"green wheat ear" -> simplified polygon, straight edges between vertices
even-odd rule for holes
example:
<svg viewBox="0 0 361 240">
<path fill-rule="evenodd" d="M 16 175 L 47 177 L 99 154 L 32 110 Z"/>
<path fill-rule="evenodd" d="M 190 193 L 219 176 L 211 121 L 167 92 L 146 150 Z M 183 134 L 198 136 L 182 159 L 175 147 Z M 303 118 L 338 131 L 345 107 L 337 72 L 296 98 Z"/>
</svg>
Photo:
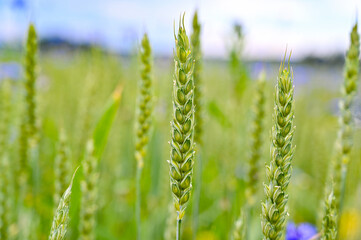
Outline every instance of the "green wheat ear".
<svg viewBox="0 0 361 240">
<path fill-rule="evenodd" d="M 79 239 L 88 240 L 95 239 L 95 232 L 94 234 L 95 226 L 95 217 L 97 209 L 97 186 L 99 175 L 97 170 L 98 164 L 98 159 L 95 155 L 94 148 L 94 144 L 93 140 L 89 140 L 87 143 L 85 156 L 83 160 L 83 175 L 84 177 L 81 182 L 81 194 L 82 192 L 81 203 L 80 217 L 79 230 L 80 234 Z"/>
<path fill-rule="evenodd" d="M 180 20 L 177 36 L 175 34 L 175 48 L 174 59 L 175 65 L 173 91 L 173 118 L 171 122 L 171 154 L 170 152 L 171 160 L 169 161 L 170 171 L 170 182 L 177 213 L 178 225 L 180 224 L 185 212 L 185 210 L 191 194 L 192 184 L 192 175 L 194 151 L 194 143 L 193 139 L 194 135 L 194 88 L 193 75 L 194 61 L 191 52 L 190 43 L 184 27 L 184 14 L 181 22 Z M 180 225 L 177 229 L 180 231 Z"/>
<path fill-rule="evenodd" d="M 68 173 L 69 173 L 70 165 L 70 150 L 68 146 L 66 135 L 64 129 L 60 129 L 60 134 L 58 146 L 58 150 L 57 155 L 55 159 L 54 169 L 55 173 L 54 172 L 55 178 L 55 186 L 54 203 L 58 203 L 60 198 L 61 198 L 62 193 L 66 190 L 68 182 L 70 177 Z"/>
<path fill-rule="evenodd" d="M 175 206 L 178 213 L 178 219 L 182 219 L 184 215 L 184 211 L 187 203 L 190 197 L 191 188 L 194 150 L 194 144 L 193 140 L 194 132 L 194 106 L 193 99 L 194 93 L 193 91 L 194 87 L 192 74 L 193 72 L 194 61 L 192 56 L 188 37 L 184 27 L 184 15 L 182 21 L 182 23 L 179 27 L 177 36 L 175 36 L 176 52 L 174 58 L 175 66 L 173 90 L 173 118 L 171 124 L 171 133 L 172 137 L 171 142 L 171 159 L 169 162 L 170 166 L 171 188 L 175 202 Z"/>
<path fill-rule="evenodd" d="M 146 147 L 149 140 L 149 131 L 151 124 L 152 101 L 151 88 L 152 83 L 151 78 L 151 49 L 149 41 L 147 34 L 144 34 L 141 44 L 140 57 L 142 64 L 139 99 L 138 100 L 137 124 L 136 129 L 136 148 L 135 157 L 139 166 L 142 167 L 144 163 L 143 163 L 146 152 Z"/>
<path fill-rule="evenodd" d="M 51 229 L 50 234 L 48 239 L 51 240 L 61 240 L 65 239 L 65 236 L 67 231 L 69 219 L 69 211 L 71 194 L 73 181 L 75 176 L 78 169 L 79 168 L 77 168 L 74 173 L 71 181 L 69 186 L 66 190 L 61 198 L 53 220 Z"/>
<path fill-rule="evenodd" d="M 35 142 L 31 140 L 36 140 L 36 135 L 37 131 L 36 124 L 36 108 L 35 97 L 36 93 L 35 89 L 36 77 L 35 71 L 36 67 L 37 39 L 37 35 L 33 24 L 30 24 L 28 31 L 27 41 L 26 45 L 25 66 L 25 99 L 25 112 L 20 126 L 19 147 L 19 163 L 18 184 L 22 189 L 25 182 L 26 183 L 28 176 L 28 168 L 29 164 L 28 162 L 29 158 L 28 154 L 29 144 L 34 144 Z"/>
<path fill-rule="evenodd" d="M 342 208 L 343 197 L 344 192 L 348 165 L 350 158 L 350 154 L 353 143 L 353 134 L 354 130 L 351 108 L 352 103 L 357 91 L 357 85 L 359 77 L 359 66 L 360 44 L 360 40 L 357 28 L 357 22 L 353 28 L 350 37 L 351 42 L 350 47 L 346 55 L 344 71 L 344 82 L 342 88 L 342 97 L 340 101 L 340 106 L 341 114 L 339 118 L 339 131 L 336 148 L 336 155 L 332 179 L 334 186 L 335 204 L 339 214 Z"/>
<path fill-rule="evenodd" d="M 13 164 L 10 164 L 9 157 L 9 143 L 8 145 L 9 137 L 10 117 L 12 112 L 11 97 L 11 85 L 9 80 L 4 80 L 2 84 L 1 89 L 0 120 L 0 169 L 1 167 L 0 176 L 0 239 L 7 240 L 8 238 L 9 228 L 11 221 L 11 212 L 14 205 L 13 192 L 14 186 L 13 179 L 14 169 Z"/>
<path fill-rule="evenodd" d="M 26 47 L 25 68 L 25 78 L 26 94 L 27 128 L 28 133 L 30 138 L 34 137 L 37 131 L 36 126 L 36 104 L 35 100 L 36 94 L 35 87 L 36 79 L 36 75 L 35 71 L 36 67 L 37 40 L 37 36 L 35 28 L 33 24 L 30 24 L 28 32 L 28 35 Z"/>
<path fill-rule="evenodd" d="M 195 114 L 194 116 L 196 124 L 195 123 L 194 130 L 195 132 L 194 139 L 197 144 L 202 144 L 202 128 L 203 124 L 202 115 L 202 101 L 201 103 L 202 96 L 201 81 L 202 57 L 200 39 L 201 26 L 198 19 L 198 14 L 196 10 L 193 19 L 193 32 L 191 36 L 192 54 L 194 59 L 195 65 L 194 63 L 193 78 L 195 86 L 194 91 L 194 96 Z"/>
<path fill-rule="evenodd" d="M 266 166 L 266 174 L 268 183 L 264 184 L 265 200 L 262 204 L 262 229 L 265 240 L 274 240 L 283 239 L 284 235 L 288 212 L 287 209 L 287 203 L 288 199 L 287 188 L 289 184 L 291 175 L 291 163 L 294 154 L 295 148 L 292 143 L 295 128 L 293 124 L 294 114 L 294 98 L 293 75 L 288 62 L 288 66 L 284 67 L 285 59 L 281 64 L 275 94 L 274 125 L 272 129 L 271 146 L 271 160 L 270 165 Z"/>
<path fill-rule="evenodd" d="M 141 76 L 141 80 L 139 85 L 140 89 L 138 98 L 137 115 L 135 154 L 135 158 L 137 162 L 136 185 L 136 211 L 137 233 L 137 240 L 141 239 L 141 176 L 144 163 L 144 159 L 146 154 L 146 148 L 148 144 L 149 138 L 149 132 L 151 125 L 152 101 L 151 87 L 152 83 L 151 78 L 151 48 L 147 34 L 144 34 L 141 44 L 140 59 L 142 63 Z"/>
<path fill-rule="evenodd" d="M 195 86 L 194 91 L 194 104 L 195 108 L 194 119 L 195 123 L 194 130 L 194 140 L 198 147 L 197 152 L 197 168 L 194 174 L 195 176 L 195 184 L 193 206 L 193 239 L 195 239 L 197 235 L 198 227 L 199 211 L 200 199 L 202 183 L 202 172 L 203 172 L 201 151 L 202 139 L 203 116 L 202 111 L 202 92 L 201 85 L 202 57 L 200 36 L 201 30 L 201 26 L 199 22 L 198 13 L 196 10 L 193 17 L 193 31 L 191 36 L 192 54 L 193 55 L 195 64 L 194 65 L 193 78 Z"/>
<path fill-rule="evenodd" d="M 325 200 L 324 210 L 324 214 L 322 222 L 321 240 L 336 240 L 337 238 L 337 212 L 335 198 L 333 191 L 333 187 L 330 193 Z"/>
<path fill-rule="evenodd" d="M 258 190 L 259 176 L 259 162 L 261 157 L 262 151 L 262 135 L 264 128 L 263 124 L 265 111 L 265 74 L 266 73 L 262 72 L 259 77 L 256 83 L 256 91 L 254 99 L 253 118 L 252 128 L 251 133 L 251 139 L 249 163 L 248 178 L 247 185 L 246 194 L 248 205 L 252 206 L 255 202 L 255 196 Z"/>
</svg>

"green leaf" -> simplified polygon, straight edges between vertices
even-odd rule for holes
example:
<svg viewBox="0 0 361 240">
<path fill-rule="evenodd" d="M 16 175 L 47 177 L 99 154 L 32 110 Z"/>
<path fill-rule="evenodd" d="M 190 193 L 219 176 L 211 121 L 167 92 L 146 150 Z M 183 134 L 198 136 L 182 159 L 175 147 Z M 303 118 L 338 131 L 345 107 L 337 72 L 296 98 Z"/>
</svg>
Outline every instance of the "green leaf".
<svg viewBox="0 0 361 240">
<path fill-rule="evenodd" d="M 103 113 L 100 118 L 97 122 L 93 133 L 94 148 L 95 156 L 99 159 L 101 156 L 104 150 L 112 124 L 115 118 L 117 111 L 119 107 L 121 98 L 122 88 L 121 86 L 118 86 L 108 101 L 104 108 Z"/>
</svg>

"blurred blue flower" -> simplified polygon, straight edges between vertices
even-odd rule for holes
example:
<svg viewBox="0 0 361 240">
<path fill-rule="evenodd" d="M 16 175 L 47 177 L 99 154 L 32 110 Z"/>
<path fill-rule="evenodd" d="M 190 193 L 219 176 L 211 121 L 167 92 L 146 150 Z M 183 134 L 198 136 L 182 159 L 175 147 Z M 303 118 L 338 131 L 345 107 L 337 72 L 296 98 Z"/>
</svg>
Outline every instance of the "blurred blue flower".
<svg viewBox="0 0 361 240">
<path fill-rule="evenodd" d="M 317 234 L 317 230 L 315 226 L 309 223 L 302 223 L 297 226 L 292 222 L 291 222 L 289 223 L 288 223 L 286 231 L 286 240 L 308 240 L 315 236 Z"/>
<path fill-rule="evenodd" d="M 6 63 L 1 63 L 0 66 L 0 81 L 6 79 L 18 80 L 22 78 L 22 66 L 19 64 L 15 62 L 10 62 Z"/>
<path fill-rule="evenodd" d="M 13 8 L 16 9 L 21 9 L 19 10 L 23 9 L 26 9 L 26 5 L 27 5 L 25 0 L 13 0 L 12 5 Z"/>
</svg>

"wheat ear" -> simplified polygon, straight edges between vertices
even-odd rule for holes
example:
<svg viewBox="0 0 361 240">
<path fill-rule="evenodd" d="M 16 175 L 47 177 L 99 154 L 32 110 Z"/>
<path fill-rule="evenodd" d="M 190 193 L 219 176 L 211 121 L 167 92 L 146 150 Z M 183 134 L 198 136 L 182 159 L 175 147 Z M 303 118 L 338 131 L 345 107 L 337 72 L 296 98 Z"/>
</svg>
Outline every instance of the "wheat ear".
<svg viewBox="0 0 361 240">
<path fill-rule="evenodd" d="M 79 232 L 80 232 L 79 237 L 80 240 L 91 240 L 96 238 L 94 233 L 96 221 L 97 201 L 97 186 L 99 175 L 97 170 L 98 164 L 98 160 L 95 156 L 94 148 L 94 144 L 93 140 L 89 140 L 87 143 L 85 156 L 83 160 L 83 178 L 81 182 L 81 194 L 82 192 L 81 203 L 80 215 Z"/>
<path fill-rule="evenodd" d="M 202 107 L 202 95 L 201 82 L 202 60 L 201 43 L 200 39 L 201 27 L 198 17 L 198 13 L 199 12 L 195 11 L 192 24 L 193 30 L 191 37 L 192 53 L 195 62 L 194 66 L 193 77 L 194 83 L 196 87 L 194 89 L 194 102 L 195 108 L 194 119 L 195 123 L 194 130 L 194 140 L 198 147 L 197 156 L 197 169 L 195 173 L 195 184 L 193 208 L 193 239 L 197 239 L 196 238 L 198 227 L 198 220 L 200 200 L 202 180 L 202 156 L 201 152 L 202 138 L 202 128 L 203 124 Z"/>
<path fill-rule="evenodd" d="M 193 139 L 194 133 L 194 92 L 193 73 L 194 61 L 191 52 L 189 40 L 184 27 L 184 14 L 180 21 L 177 35 L 175 35 L 175 49 L 174 58 L 175 66 L 173 90 L 173 118 L 171 122 L 171 160 L 169 161 L 170 171 L 170 182 L 177 213 L 177 239 L 180 239 L 180 232 L 181 222 L 185 212 L 186 206 L 190 197 L 192 185 L 192 175 L 194 151 L 194 143 Z"/>
<path fill-rule="evenodd" d="M 13 180 L 13 169 L 10 164 L 8 156 L 9 146 L 8 142 L 9 140 L 10 115 L 12 111 L 11 108 L 11 86 L 9 80 L 5 80 L 2 85 L 1 92 L 1 107 L 0 114 L 1 112 L 0 131 L 0 165 L 1 169 L 0 174 L 0 239 L 4 240 L 8 240 L 8 229 L 10 224 L 11 218 L 11 212 L 13 205 L 12 193 L 14 187 Z"/>
<path fill-rule="evenodd" d="M 274 240 L 283 239 L 284 235 L 288 212 L 287 211 L 287 203 L 288 199 L 287 188 L 289 184 L 291 175 L 291 162 L 293 158 L 295 148 L 292 144 L 294 129 L 293 121 L 294 117 L 294 98 L 293 75 L 288 62 L 288 66 L 284 67 L 285 59 L 281 64 L 275 92 L 274 125 L 272 129 L 271 146 L 271 162 L 266 168 L 266 174 L 268 183 L 264 185 L 265 199 L 262 203 L 262 229 L 265 240 Z"/>
<path fill-rule="evenodd" d="M 331 189 L 331 193 L 329 194 L 325 200 L 324 205 L 324 214 L 322 222 L 321 240 L 336 240 L 337 238 L 337 211 L 335 203 L 335 197 L 333 191 L 333 186 Z"/>
<path fill-rule="evenodd" d="M 68 146 L 66 135 L 64 129 L 61 129 L 60 132 L 57 155 L 55 159 L 54 166 L 55 184 L 54 203 L 58 203 L 60 198 L 61 198 L 63 192 L 66 190 L 68 182 L 70 177 L 68 173 L 69 173 L 70 165 L 70 150 Z"/>
<path fill-rule="evenodd" d="M 147 144 L 149 140 L 149 131 L 151 124 L 152 101 L 151 88 L 152 83 L 151 78 L 151 48 L 147 34 L 144 34 L 141 44 L 140 57 L 142 64 L 141 74 L 141 78 L 139 86 L 140 87 L 137 111 L 136 139 L 136 145 L 135 156 L 137 163 L 136 190 L 136 211 L 137 233 L 137 239 L 140 240 L 141 238 L 141 176 L 144 163 L 144 158 L 146 154 L 146 150 Z"/>
<path fill-rule="evenodd" d="M 351 111 L 351 106 L 357 91 L 357 84 L 359 76 L 359 66 L 360 44 L 360 40 L 357 28 L 357 24 L 355 24 L 350 35 L 350 47 L 346 55 L 344 71 L 344 82 L 342 86 L 342 97 L 339 104 L 341 114 L 339 118 L 339 131 L 336 146 L 336 155 L 333 172 L 333 175 L 331 179 L 334 183 L 335 205 L 339 216 L 341 212 L 344 194 L 348 164 L 350 159 L 350 154 L 353 143 L 353 121 Z"/>
<path fill-rule="evenodd" d="M 18 182 L 19 186 L 22 190 L 21 196 L 26 191 L 25 186 L 28 177 L 29 163 L 29 156 L 28 152 L 29 148 L 30 140 L 34 139 L 37 132 L 36 125 L 36 113 L 35 115 L 36 107 L 35 97 L 36 93 L 35 89 L 36 77 L 35 73 L 36 65 L 37 41 L 37 36 L 35 28 L 33 24 L 30 24 L 28 31 L 26 47 L 25 64 L 25 103 L 26 107 L 20 127 L 19 148 L 19 165 Z"/>
<path fill-rule="evenodd" d="M 69 186 L 64 193 L 61 198 L 53 220 L 51 229 L 50 234 L 48 239 L 51 240 L 61 240 L 65 239 L 65 236 L 67 231 L 69 219 L 69 211 L 71 194 L 73 181 L 78 168 L 77 168 L 74 173 Z"/>
</svg>

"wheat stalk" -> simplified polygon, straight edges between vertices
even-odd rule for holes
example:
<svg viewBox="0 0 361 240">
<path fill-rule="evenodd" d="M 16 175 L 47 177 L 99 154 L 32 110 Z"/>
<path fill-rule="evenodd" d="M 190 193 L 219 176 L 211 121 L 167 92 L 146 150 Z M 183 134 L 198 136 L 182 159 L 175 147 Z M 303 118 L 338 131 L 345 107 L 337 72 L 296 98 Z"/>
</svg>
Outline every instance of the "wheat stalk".
<svg viewBox="0 0 361 240">
<path fill-rule="evenodd" d="M 26 46 L 25 67 L 25 76 L 26 82 L 25 80 L 26 94 L 26 107 L 27 115 L 26 113 L 27 123 L 27 130 L 30 138 L 34 137 L 37 131 L 36 124 L 36 104 L 35 100 L 36 96 L 35 86 L 36 80 L 36 75 L 35 71 L 36 67 L 37 40 L 37 36 L 35 28 L 33 24 L 30 24 L 28 32 L 27 42 Z"/>
<path fill-rule="evenodd" d="M 151 88 L 152 81 L 151 80 L 151 48 L 147 34 L 144 34 L 141 44 L 140 59 L 142 63 L 140 87 L 138 103 L 137 112 L 136 140 L 136 147 L 135 156 L 137 163 L 136 190 L 136 210 L 137 232 L 137 239 L 140 240 L 141 238 L 141 176 L 144 163 L 144 158 L 146 154 L 146 150 L 147 144 L 149 140 L 149 131 L 151 124 L 152 101 Z"/>
<path fill-rule="evenodd" d="M 25 186 L 28 179 L 29 162 L 29 143 L 34 144 L 34 140 L 36 139 L 37 128 L 36 127 L 36 113 L 35 115 L 36 108 L 35 97 L 36 93 L 35 88 L 36 77 L 35 73 L 36 65 L 37 41 L 37 36 L 35 28 L 33 24 L 30 24 L 28 31 L 27 41 L 26 45 L 25 66 L 25 90 L 26 88 L 25 103 L 26 107 L 25 109 L 25 113 L 21 122 L 20 128 L 19 147 L 19 154 L 18 185 L 20 188 L 22 193 L 19 195 L 24 195 L 26 190 Z"/>
<path fill-rule="evenodd" d="M 233 232 L 233 240 L 245 240 L 246 238 L 246 218 L 245 214 L 243 210 L 242 209 L 239 218 L 236 220 Z"/>
<path fill-rule="evenodd" d="M 252 207 L 255 202 L 255 196 L 257 192 L 258 188 L 259 176 L 259 162 L 261 157 L 262 151 L 262 135 L 264 128 L 263 124 L 265 111 L 265 75 L 263 71 L 256 83 L 257 87 L 255 97 L 254 96 L 253 120 L 251 134 L 250 156 L 248 160 L 249 164 L 248 177 L 246 193 L 247 200 L 249 205 Z"/>
<path fill-rule="evenodd" d="M 194 117 L 196 123 L 194 127 L 194 140 L 198 145 L 202 143 L 202 128 L 203 124 L 202 113 L 202 94 L 201 83 L 202 57 L 200 37 L 201 30 L 201 26 L 198 19 L 198 12 L 196 11 L 193 17 L 193 23 L 192 21 L 193 31 L 191 37 L 192 55 L 194 59 L 193 81 L 195 86 L 194 91 L 194 100 L 195 110 Z"/>
<path fill-rule="evenodd" d="M 173 91 L 173 118 L 171 124 L 171 160 L 169 161 L 170 171 L 170 182 L 177 213 L 177 239 L 180 239 L 180 234 L 181 222 L 185 212 L 186 207 L 190 197 L 192 185 L 192 175 L 194 151 L 194 143 L 193 139 L 194 133 L 194 92 L 193 73 L 194 61 L 191 52 L 189 40 L 184 27 L 184 14 L 179 23 L 178 33 L 175 37 L 175 48 L 174 59 L 175 65 Z"/>
<path fill-rule="evenodd" d="M 288 199 L 287 190 L 291 175 L 291 162 L 293 158 L 295 148 L 292 144 L 294 129 L 293 121 L 294 117 L 294 98 L 293 75 L 289 65 L 285 68 L 285 58 L 281 64 L 276 88 L 275 97 L 274 120 L 274 125 L 272 129 L 271 146 L 271 162 L 266 168 L 266 174 L 268 183 L 264 184 L 265 200 L 262 204 L 262 229 L 265 240 L 274 240 L 283 239 L 288 212 L 287 211 L 287 203 Z"/>
<path fill-rule="evenodd" d="M 59 139 L 57 157 L 56 155 L 54 167 L 55 184 L 54 203 L 58 203 L 60 198 L 61 198 L 63 192 L 66 190 L 68 181 L 70 177 L 68 173 L 69 173 L 70 165 L 70 150 L 68 146 L 67 145 L 67 140 L 65 132 L 66 131 L 62 128 L 60 131 L 60 135 Z"/>
<path fill-rule="evenodd" d="M 334 183 L 335 204 L 337 209 L 338 215 L 340 215 L 343 201 L 348 164 L 350 159 L 350 153 L 353 143 L 353 123 L 351 111 L 351 106 L 355 95 L 357 91 L 357 83 L 359 76 L 359 66 L 360 44 L 359 35 L 357 31 L 357 24 L 355 24 L 350 35 L 351 43 L 345 59 L 344 76 L 344 82 L 342 86 L 342 97 L 339 104 L 341 113 L 339 120 L 339 131 L 336 146 L 336 156 L 331 179 Z"/>
<path fill-rule="evenodd" d="M 336 240 L 337 238 L 337 211 L 334 193 L 333 192 L 333 186 L 331 189 L 331 193 L 329 194 L 325 200 L 324 205 L 324 214 L 322 222 L 321 240 Z"/>
<path fill-rule="evenodd" d="M 196 238 L 198 227 L 198 219 L 200 199 L 201 192 L 202 176 L 202 157 L 201 153 L 202 135 L 203 118 L 202 111 L 202 96 L 201 81 L 202 59 L 201 44 L 200 40 L 201 26 L 198 19 L 198 13 L 196 10 L 193 17 L 192 27 L 193 25 L 193 31 L 191 36 L 192 54 L 193 55 L 195 64 L 194 65 L 193 78 L 195 86 L 194 91 L 194 102 L 195 108 L 194 119 L 195 123 L 194 130 L 194 140 L 197 145 L 198 149 L 197 154 L 197 171 L 195 172 L 196 178 L 196 182 L 194 195 L 193 214 L 193 239 L 197 239 Z"/>
<path fill-rule="evenodd" d="M 80 234 L 79 239 L 82 240 L 88 240 L 95 239 L 95 235 L 94 233 L 96 221 L 95 220 L 97 208 L 97 185 L 99 174 L 97 170 L 98 164 L 98 160 L 95 156 L 94 148 L 94 144 L 93 140 L 89 140 L 87 143 L 85 156 L 83 160 L 83 173 L 84 177 L 81 182 L 81 194 L 82 192 L 81 202 L 80 217 L 79 230 Z"/>
<path fill-rule="evenodd" d="M 77 168 L 74 173 L 69 186 L 64 193 L 61 198 L 57 209 L 54 216 L 51 229 L 50 234 L 48 238 L 50 240 L 61 240 L 65 239 L 65 236 L 67 231 L 69 219 L 69 211 L 71 194 L 73 181 L 78 168 Z"/>
<path fill-rule="evenodd" d="M 7 240 L 8 238 L 8 229 L 10 224 L 11 218 L 11 210 L 13 206 L 12 192 L 14 187 L 13 182 L 13 169 L 9 163 L 8 155 L 9 149 L 9 143 L 8 145 L 9 137 L 10 117 L 11 111 L 11 86 L 9 80 L 5 80 L 2 87 L 1 92 L 1 110 L 0 133 L 0 164 L 1 168 L 0 175 L 0 239 Z"/>
</svg>

